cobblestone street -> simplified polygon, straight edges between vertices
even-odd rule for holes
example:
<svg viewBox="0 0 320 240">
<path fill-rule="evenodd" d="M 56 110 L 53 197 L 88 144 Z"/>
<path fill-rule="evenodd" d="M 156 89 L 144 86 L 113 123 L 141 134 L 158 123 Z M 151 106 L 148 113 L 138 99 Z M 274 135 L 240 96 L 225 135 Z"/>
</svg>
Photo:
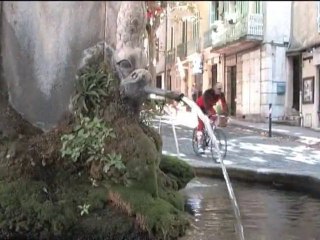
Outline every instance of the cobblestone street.
<svg viewBox="0 0 320 240">
<path fill-rule="evenodd" d="M 312 148 L 286 137 L 275 137 L 269 138 L 256 131 L 230 125 L 224 129 L 226 133 L 228 141 L 228 150 L 226 158 L 224 162 L 226 166 L 243 167 L 254 169 L 258 171 L 270 171 L 310 175 L 318 176 L 320 171 L 320 150 Z M 184 119 L 190 123 L 182 125 L 181 121 L 175 121 L 180 153 L 180 157 L 187 162 L 194 166 L 207 167 L 217 165 L 211 159 L 211 154 L 209 153 L 202 156 L 196 156 L 192 147 L 192 129 L 194 120 L 190 119 Z M 177 155 L 171 122 L 167 116 L 162 121 L 161 133 L 163 141 L 163 154 Z M 158 129 L 159 121 L 155 121 L 155 125 Z"/>
</svg>

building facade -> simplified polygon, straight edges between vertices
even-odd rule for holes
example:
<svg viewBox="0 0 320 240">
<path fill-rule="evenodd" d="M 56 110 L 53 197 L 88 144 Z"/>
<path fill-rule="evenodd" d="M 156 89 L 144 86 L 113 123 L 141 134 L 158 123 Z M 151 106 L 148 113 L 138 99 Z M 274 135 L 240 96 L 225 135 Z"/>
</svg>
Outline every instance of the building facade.
<svg viewBox="0 0 320 240">
<path fill-rule="evenodd" d="M 304 127 L 308 127 L 316 129 L 320 129 L 320 80 L 320 34 L 320 3 L 316 1 L 306 2 L 301 2 L 295 1 L 292 5 L 292 14 L 295 18 L 292 18 L 292 28 L 290 45 L 287 52 L 288 64 L 288 90 L 286 93 L 286 108 L 289 115 L 298 112 L 300 116 L 300 124 Z"/>
<path fill-rule="evenodd" d="M 176 23 L 169 20 L 172 30 L 168 30 L 168 46 L 172 46 L 168 55 L 170 78 L 172 90 L 180 90 L 191 98 L 191 91 L 192 83 L 196 83 L 198 90 L 203 91 L 219 82 L 223 83 L 231 115 L 251 120 L 265 121 L 269 113 L 269 104 L 272 104 L 273 119 L 282 119 L 285 115 L 285 102 L 287 78 L 287 61 L 286 52 L 289 42 L 291 19 L 291 2 L 235 1 L 201 1 L 196 3 L 198 11 L 198 19 L 192 22 L 182 21 Z M 164 36 L 163 32 L 159 31 L 159 37 Z M 196 63 L 201 59 L 201 64 Z M 173 37 L 173 45 L 171 42 Z"/>
</svg>

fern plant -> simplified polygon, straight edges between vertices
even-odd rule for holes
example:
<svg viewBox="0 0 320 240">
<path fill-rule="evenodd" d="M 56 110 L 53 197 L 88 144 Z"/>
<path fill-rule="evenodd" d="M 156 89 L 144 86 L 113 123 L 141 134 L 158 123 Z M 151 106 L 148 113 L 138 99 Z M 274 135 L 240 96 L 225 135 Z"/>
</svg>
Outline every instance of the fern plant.
<svg viewBox="0 0 320 240">
<path fill-rule="evenodd" d="M 76 93 L 72 100 L 72 102 L 76 115 L 83 114 L 87 116 L 98 116 L 100 108 L 103 104 L 103 99 L 108 96 L 109 90 L 113 81 L 112 75 L 108 73 L 105 73 L 103 69 L 99 69 L 97 70 L 93 68 L 88 68 L 88 71 L 79 77 L 76 86 Z"/>
</svg>

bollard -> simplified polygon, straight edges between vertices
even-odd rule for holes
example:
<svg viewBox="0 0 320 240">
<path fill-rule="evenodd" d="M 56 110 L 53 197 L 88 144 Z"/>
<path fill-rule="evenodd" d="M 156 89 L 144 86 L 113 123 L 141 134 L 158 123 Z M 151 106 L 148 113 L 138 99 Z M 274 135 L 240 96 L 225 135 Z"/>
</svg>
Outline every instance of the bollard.
<svg viewBox="0 0 320 240">
<path fill-rule="evenodd" d="M 269 107 L 269 137 L 272 137 L 272 105 L 270 102 Z"/>
</svg>

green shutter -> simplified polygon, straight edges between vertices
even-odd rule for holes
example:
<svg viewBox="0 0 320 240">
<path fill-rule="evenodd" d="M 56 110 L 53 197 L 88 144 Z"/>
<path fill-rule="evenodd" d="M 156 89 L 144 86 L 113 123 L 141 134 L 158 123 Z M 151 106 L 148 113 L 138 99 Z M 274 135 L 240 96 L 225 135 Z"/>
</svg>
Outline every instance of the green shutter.
<svg viewBox="0 0 320 240">
<path fill-rule="evenodd" d="M 229 6 L 229 1 L 225 1 L 223 2 L 224 6 L 224 13 L 229 12 L 229 8 L 228 4 Z"/>
<path fill-rule="evenodd" d="M 214 23 L 216 17 L 215 14 L 216 13 L 215 8 L 215 1 L 211 1 L 210 14 L 210 25 Z"/>
<path fill-rule="evenodd" d="M 261 6 L 261 1 L 256 1 L 256 13 L 260 14 L 262 13 L 261 9 L 262 11 Z"/>
<path fill-rule="evenodd" d="M 243 3 L 243 10 L 242 15 L 245 16 L 248 14 L 249 10 L 249 3 L 250 2 L 246 1 L 244 2 Z"/>
</svg>

